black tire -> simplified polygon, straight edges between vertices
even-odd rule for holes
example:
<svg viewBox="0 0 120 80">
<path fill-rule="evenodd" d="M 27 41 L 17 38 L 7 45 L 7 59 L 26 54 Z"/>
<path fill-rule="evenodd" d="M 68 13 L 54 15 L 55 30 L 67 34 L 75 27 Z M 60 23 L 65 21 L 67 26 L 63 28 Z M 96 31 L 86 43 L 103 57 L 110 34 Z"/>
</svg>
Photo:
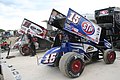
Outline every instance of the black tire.
<svg viewBox="0 0 120 80">
<path fill-rule="evenodd" d="M 112 49 L 108 49 L 106 50 L 105 51 L 103 57 L 105 63 L 108 64 L 113 64 L 116 58 L 116 54 L 115 51 L 111 50 Z"/>
<path fill-rule="evenodd" d="M 65 54 L 61 57 L 61 58 L 59 62 L 59 68 L 62 73 L 66 76 L 70 77 L 71 78 L 75 78 L 80 76 L 84 69 L 85 65 L 83 59 L 85 58 L 81 57 L 83 56 L 79 54 L 74 52 L 69 52 Z"/>
<path fill-rule="evenodd" d="M 24 45 L 19 47 L 19 49 L 20 53 L 24 56 L 30 55 L 31 50 L 30 49 L 28 46 L 28 44 L 24 44 Z"/>
</svg>

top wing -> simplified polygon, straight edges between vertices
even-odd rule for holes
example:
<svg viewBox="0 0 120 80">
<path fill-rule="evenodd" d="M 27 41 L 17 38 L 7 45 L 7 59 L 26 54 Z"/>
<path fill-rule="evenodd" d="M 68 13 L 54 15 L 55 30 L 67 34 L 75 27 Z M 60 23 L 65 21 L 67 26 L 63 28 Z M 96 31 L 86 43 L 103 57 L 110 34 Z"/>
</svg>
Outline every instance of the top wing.
<svg viewBox="0 0 120 80">
<path fill-rule="evenodd" d="M 48 24 L 53 26 L 59 29 L 63 29 L 65 20 L 66 18 L 66 16 L 58 11 L 54 9 L 53 9 L 49 18 Z"/>
<path fill-rule="evenodd" d="M 101 27 L 100 27 L 96 24 L 90 21 L 84 17 L 73 10 L 71 9 L 69 9 L 66 19 L 64 26 L 64 30 L 65 30 L 76 35 L 91 41 L 97 44 L 99 43 L 100 36 L 101 32 Z"/>
<path fill-rule="evenodd" d="M 47 29 L 46 29 L 43 27 L 27 19 L 24 19 L 22 24 L 21 27 L 21 31 L 25 33 L 27 33 L 29 31 L 30 34 L 36 36 L 40 38 L 45 38 L 47 33 Z"/>
</svg>

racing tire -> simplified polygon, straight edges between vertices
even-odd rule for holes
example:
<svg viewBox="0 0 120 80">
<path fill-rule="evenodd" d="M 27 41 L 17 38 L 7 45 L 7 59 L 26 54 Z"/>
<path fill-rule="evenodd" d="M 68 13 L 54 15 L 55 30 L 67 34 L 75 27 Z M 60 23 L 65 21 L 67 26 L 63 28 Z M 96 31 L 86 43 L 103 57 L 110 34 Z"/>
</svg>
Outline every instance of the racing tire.
<svg viewBox="0 0 120 80">
<path fill-rule="evenodd" d="M 20 46 L 19 50 L 22 55 L 25 56 L 30 55 L 31 50 L 30 49 L 28 46 L 28 44 L 24 44 L 23 46 Z"/>
<path fill-rule="evenodd" d="M 85 65 L 82 55 L 79 54 L 74 52 L 69 52 L 65 54 L 61 57 L 61 58 L 59 62 L 59 68 L 62 73 L 66 76 L 71 78 L 75 78 L 80 76 L 84 69 Z"/>
<path fill-rule="evenodd" d="M 116 54 L 115 51 L 111 50 L 112 49 L 108 49 L 106 50 L 105 51 L 103 57 L 105 63 L 108 64 L 113 64 L 116 58 Z"/>
</svg>

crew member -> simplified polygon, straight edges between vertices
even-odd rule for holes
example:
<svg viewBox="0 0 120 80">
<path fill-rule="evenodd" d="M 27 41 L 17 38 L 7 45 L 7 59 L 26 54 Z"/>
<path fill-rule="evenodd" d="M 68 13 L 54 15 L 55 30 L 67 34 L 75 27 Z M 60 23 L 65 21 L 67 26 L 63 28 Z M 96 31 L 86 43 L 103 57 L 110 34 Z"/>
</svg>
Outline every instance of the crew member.
<svg viewBox="0 0 120 80">
<path fill-rule="evenodd" d="M 57 47 L 62 45 L 61 44 L 63 36 L 62 32 L 60 32 L 56 35 L 55 40 L 53 46 L 53 47 Z"/>
<path fill-rule="evenodd" d="M 37 55 L 36 54 L 35 44 L 34 43 L 32 39 L 34 38 L 30 35 L 32 34 L 27 33 L 28 40 L 30 47 L 31 51 L 30 55 L 33 56 Z"/>
</svg>

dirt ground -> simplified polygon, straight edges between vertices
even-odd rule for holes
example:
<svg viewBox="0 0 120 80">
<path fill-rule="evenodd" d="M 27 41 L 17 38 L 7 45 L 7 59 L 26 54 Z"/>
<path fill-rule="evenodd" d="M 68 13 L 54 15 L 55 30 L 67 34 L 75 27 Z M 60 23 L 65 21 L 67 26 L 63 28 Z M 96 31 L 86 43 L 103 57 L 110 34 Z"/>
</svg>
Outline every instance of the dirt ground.
<svg viewBox="0 0 120 80">
<path fill-rule="evenodd" d="M 52 67 L 45 65 L 39 64 L 41 65 L 37 65 L 37 60 L 36 56 L 32 57 L 28 56 L 23 56 L 18 52 L 20 51 L 14 50 L 9 54 L 12 56 L 16 56 L 13 58 L 9 59 L 5 59 L 5 55 L 6 57 L 7 52 L 2 53 L 2 57 L 4 58 L 3 61 L 6 61 L 6 63 L 2 63 L 3 65 L 3 69 L 4 79 L 7 80 L 14 80 L 14 77 L 11 70 L 9 68 L 8 70 L 8 65 L 12 65 L 14 69 L 16 69 L 19 73 L 21 77 L 21 80 L 69 80 L 71 79 L 63 75 L 60 71 L 58 67 Z M 117 52 L 117 58 L 115 62 L 113 63 L 115 64 L 111 64 L 109 65 L 105 64 L 103 60 L 98 61 L 98 62 L 87 65 L 86 66 L 83 72 L 80 77 L 72 79 L 75 80 L 120 80 L 120 52 Z M 38 56 L 41 57 L 44 55 L 44 51 L 43 53 L 38 53 Z"/>
<path fill-rule="evenodd" d="M 63 75 L 60 71 L 58 67 L 52 67 L 45 65 L 40 64 L 40 65 L 37 64 L 37 60 L 36 56 L 32 57 L 28 56 L 22 56 L 19 52 L 18 50 L 11 50 L 10 52 L 10 56 L 16 56 L 10 59 L 6 59 L 7 51 L 2 53 L 0 51 L 0 56 L 4 58 L 2 60 L 1 58 L 2 71 L 4 76 L 4 80 L 18 80 L 14 78 L 17 76 L 12 74 L 14 73 L 13 72 L 17 71 L 19 76 L 20 80 L 69 80 L 71 79 Z M 119 74 L 120 76 L 120 52 L 117 51 L 116 54 L 117 52 L 117 57 L 114 63 L 115 64 L 111 64 L 109 65 L 105 64 L 103 60 L 98 61 L 94 63 L 87 65 L 86 65 L 84 70 L 80 77 L 72 79 L 75 80 L 120 80 Z M 8 44 L 11 40 L 12 42 L 12 46 L 15 43 L 16 37 L 11 37 L 10 39 L 9 37 Z M 44 52 L 40 52 L 42 53 L 37 53 L 38 56 L 41 57 L 44 55 Z M 11 66 L 12 64 L 12 67 L 7 67 L 10 66 Z"/>
</svg>

